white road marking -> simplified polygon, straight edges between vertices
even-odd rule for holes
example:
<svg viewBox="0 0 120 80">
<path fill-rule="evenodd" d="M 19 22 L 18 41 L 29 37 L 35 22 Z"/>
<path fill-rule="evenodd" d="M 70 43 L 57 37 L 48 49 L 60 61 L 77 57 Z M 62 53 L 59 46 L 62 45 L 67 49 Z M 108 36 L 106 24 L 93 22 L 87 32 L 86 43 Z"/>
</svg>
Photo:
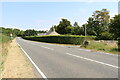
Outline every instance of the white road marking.
<svg viewBox="0 0 120 80">
<path fill-rule="evenodd" d="M 31 44 L 39 46 L 50 50 L 54 50 L 55 49 L 51 48 L 39 45 L 34 43 L 29 43 Z"/>
<path fill-rule="evenodd" d="M 46 47 L 44 46 L 40 46 L 42 47 L 50 50 L 55 50 L 52 48 Z"/>
<path fill-rule="evenodd" d="M 18 46 L 20 46 L 21 49 L 25 54 L 31 62 L 35 67 L 41 76 L 46 80 L 48 80 L 44 73 L 42 72 L 34 62 L 30 57 L 19 44 L 17 42 Z"/>
<path fill-rule="evenodd" d="M 109 53 L 101 52 L 98 51 L 98 53 L 110 55 L 115 56 L 119 56 L 117 54 L 113 54 Z"/>
<path fill-rule="evenodd" d="M 98 61 L 87 58 L 81 56 L 75 55 L 68 53 L 65 54 L 69 55 L 79 58 L 83 59 L 94 62 L 105 65 L 115 68 L 120 68 L 120 67 L 109 64 Z"/>
<path fill-rule="evenodd" d="M 86 51 L 90 52 L 92 50 L 84 49 L 77 49 L 80 50 Z"/>
<path fill-rule="evenodd" d="M 97 51 L 97 53 L 109 55 L 115 56 L 119 56 L 117 54 L 113 54 L 104 52 Z M 88 51 L 89 52 L 93 50 L 83 49 L 79 49 L 77 50 Z"/>
</svg>

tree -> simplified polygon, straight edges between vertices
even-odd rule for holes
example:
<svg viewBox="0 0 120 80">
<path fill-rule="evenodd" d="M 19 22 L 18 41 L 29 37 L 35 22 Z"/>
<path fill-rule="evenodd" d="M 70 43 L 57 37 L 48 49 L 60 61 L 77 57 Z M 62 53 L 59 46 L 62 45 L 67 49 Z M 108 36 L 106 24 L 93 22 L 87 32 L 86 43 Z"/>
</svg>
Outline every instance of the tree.
<svg viewBox="0 0 120 80">
<path fill-rule="evenodd" d="M 23 35 L 26 36 L 32 36 L 37 35 L 37 31 L 33 30 L 35 29 L 31 30 L 33 29 L 29 29 L 25 31 Z"/>
<path fill-rule="evenodd" d="M 87 22 L 88 22 L 87 26 L 87 30 L 90 35 L 94 35 L 98 37 L 102 34 L 101 33 L 108 31 L 107 32 L 109 31 L 108 26 L 110 18 L 109 11 L 106 9 L 101 9 L 103 10 L 98 11 L 100 10 L 96 10 L 95 13 L 94 11 L 92 17 L 89 18 Z"/>
<path fill-rule="evenodd" d="M 120 38 L 120 13 L 119 15 L 115 15 L 115 17 L 112 17 L 114 18 L 110 20 L 109 29 L 110 27 L 110 33 L 112 33 L 114 38 L 115 39 Z"/>
<path fill-rule="evenodd" d="M 73 28 L 70 29 L 71 26 L 72 28 L 70 21 L 69 21 L 66 19 L 62 19 L 62 22 L 61 20 L 59 24 L 56 28 L 56 31 L 60 34 L 66 34 L 71 33 L 71 29 Z M 70 31 L 67 31 L 68 30 Z"/>
<path fill-rule="evenodd" d="M 67 34 L 71 34 L 74 28 L 71 26 L 67 26 L 65 29 Z"/>
<path fill-rule="evenodd" d="M 13 33 L 17 36 L 18 35 L 20 35 L 20 30 L 18 29 L 13 29 Z"/>
<path fill-rule="evenodd" d="M 78 23 L 76 21 L 73 25 L 73 27 L 79 27 Z"/>
<path fill-rule="evenodd" d="M 84 30 L 83 32 L 82 29 L 83 31 L 82 27 L 79 26 L 77 22 L 76 21 L 73 25 L 73 27 L 72 34 L 75 35 L 83 35 Z"/>
<path fill-rule="evenodd" d="M 55 29 L 53 25 L 50 29 L 50 31 L 55 31 L 53 30 Z"/>
<path fill-rule="evenodd" d="M 90 16 L 87 22 L 88 22 L 87 26 L 86 24 L 87 32 L 89 35 L 97 35 L 96 31 L 96 27 L 95 29 L 96 25 L 94 19 L 91 17 Z"/>
</svg>

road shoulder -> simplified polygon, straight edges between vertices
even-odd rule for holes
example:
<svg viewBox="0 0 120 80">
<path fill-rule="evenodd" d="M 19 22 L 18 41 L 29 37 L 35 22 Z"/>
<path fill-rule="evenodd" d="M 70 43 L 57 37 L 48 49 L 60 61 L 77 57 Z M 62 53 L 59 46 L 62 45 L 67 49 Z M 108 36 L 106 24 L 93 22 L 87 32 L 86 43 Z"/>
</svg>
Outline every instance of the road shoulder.
<svg viewBox="0 0 120 80">
<path fill-rule="evenodd" d="M 36 78 L 34 71 L 31 64 L 26 58 L 24 54 L 21 50 L 17 44 L 16 39 L 14 39 L 10 45 L 8 49 L 8 53 L 6 61 L 4 65 L 4 69 L 2 73 L 2 78 Z"/>
</svg>

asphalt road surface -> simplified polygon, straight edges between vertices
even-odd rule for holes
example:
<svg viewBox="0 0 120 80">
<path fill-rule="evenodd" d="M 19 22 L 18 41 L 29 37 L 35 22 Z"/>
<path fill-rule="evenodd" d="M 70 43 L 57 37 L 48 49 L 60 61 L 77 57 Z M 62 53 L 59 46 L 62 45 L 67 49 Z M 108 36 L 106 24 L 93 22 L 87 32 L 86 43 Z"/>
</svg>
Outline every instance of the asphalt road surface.
<svg viewBox="0 0 120 80">
<path fill-rule="evenodd" d="M 45 77 L 50 78 L 118 78 L 118 55 L 115 55 L 98 52 L 82 49 L 78 47 L 74 46 L 68 46 L 52 44 L 39 42 L 32 41 L 21 39 L 23 38 L 17 38 L 17 42 L 26 53 L 32 60 L 36 65 L 34 66 L 37 66 L 38 71 L 41 72 L 42 75 L 45 79 Z M 40 68 L 40 71 L 39 70 Z"/>
</svg>

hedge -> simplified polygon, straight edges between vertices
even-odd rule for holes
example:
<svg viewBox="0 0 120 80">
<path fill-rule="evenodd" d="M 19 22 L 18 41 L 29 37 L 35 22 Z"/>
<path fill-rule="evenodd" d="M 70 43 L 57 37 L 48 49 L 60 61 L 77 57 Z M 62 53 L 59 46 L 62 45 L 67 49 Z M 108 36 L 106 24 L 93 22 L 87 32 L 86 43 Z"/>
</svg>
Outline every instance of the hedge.
<svg viewBox="0 0 120 80">
<path fill-rule="evenodd" d="M 43 35 L 45 36 L 24 36 L 23 38 L 25 39 L 37 41 L 43 42 L 54 43 L 67 44 L 76 44 L 74 45 L 82 44 L 83 43 L 85 39 L 85 36 L 69 35 L 55 35 L 57 36 L 53 35 L 54 36 L 47 35 Z M 93 39 L 96 37 L 92 36 L 88 36 L 87 38 L 86 36 L 86 39 Z"/>
</svg>

